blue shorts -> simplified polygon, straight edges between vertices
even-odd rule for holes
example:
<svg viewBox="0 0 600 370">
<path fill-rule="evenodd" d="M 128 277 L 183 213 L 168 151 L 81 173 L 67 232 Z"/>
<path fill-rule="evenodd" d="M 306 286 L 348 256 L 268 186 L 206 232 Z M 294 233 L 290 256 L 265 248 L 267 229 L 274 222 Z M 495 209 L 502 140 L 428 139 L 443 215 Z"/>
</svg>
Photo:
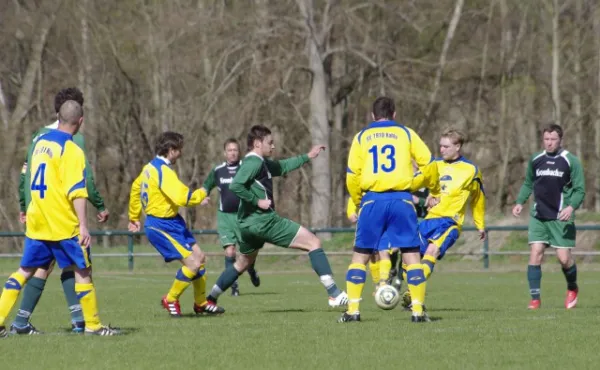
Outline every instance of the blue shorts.
<svg viewBox="0 0 600 370">
<path fill-rule="evenodd" d="M 25 242 L 23 256 L 21 260 L 20 266 L 33 268 L 42 267 L 47 268 L 54 259 L 61 269 L 74 265 L 81 270 L 91 266 L 90 252 L 89 247 L 84 247 L 79 244 L 78 237 L 59 241 L 47 241 L 35 240 L 25 236 Z"/>
<path fill-rule="evenodd" d="M 149 241 L 163 257 L 166 262 L 184 259 L 192 254 L 192 247 L 196 244 L 196 240 L 186 226 L 184 219 L 179 215 L 172 218 L 159 218 L 147 215 L 144 227 L 146 235 Z"/>
<path fill-rule="evenodd" d="M 414 248 L 420 245 L 417 227 L 417 216 L 410 192 L 387 192 L 383 193 L 367 192 L 362 199 L 356 228 L 355 245 L 356 249 L 368 251 L 386 250 L 391 247 L 406 248 Z M 389 243 L 384 243 L 386 237 Z"/>
<path fill-rule="evenodd" d="M 434 244 L 439 248 L 440 254 L 438 259 L 442 259 L 444 256 L 447 250 L 453 246 L 459 237 L 460 233 L 458 226 L 451 218 L 445 217 L 447 218 L 435 218 L 422 220 L 419 226 L 419 236 L 421 240 L 421 255 L 425 254 L 429 244 Z"/>
</svg>

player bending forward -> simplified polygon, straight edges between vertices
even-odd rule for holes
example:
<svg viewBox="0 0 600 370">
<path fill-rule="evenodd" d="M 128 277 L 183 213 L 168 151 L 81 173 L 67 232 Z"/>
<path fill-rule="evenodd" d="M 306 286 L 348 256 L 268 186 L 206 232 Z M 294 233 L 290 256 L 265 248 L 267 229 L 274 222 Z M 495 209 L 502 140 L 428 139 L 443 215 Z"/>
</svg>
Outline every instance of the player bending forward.
<svg viewBox="0 0 600 370">
<path fill-rule="evenodd" d="M 241 231 L 240 254 L 235 263 L 223 272 L 212 289 L 208 299 L 216 301 L 220 294 L 230 287 L 245 270 L 254 263 L 260 250 L 266 242 L 280 247 L 298 249 L 308 252 L 312 267 L 319 277 L 329 296 L 329 305 L 335 307 L 347 304 L 347 294 L 338 288 L 334 280 L 330 264 L 318 238 L 306 228 L 277 214 L 274 209 L 273 194 L 273 177 L 283 175 L 300 167 L 319 154 L 325 147 L 320 145 L 313 147 L 309 153 L 283 160 L 269 160 L 275 148 L 271 132 L 266 126 L 256 125 L 250 129 L 247 140 L 249 152 L 245 157 L 229 189 L 241 199 L 238 217 Z"/>
<path fill-rule="evenodd" d="M 140 230 L 140 219 L 142 208 L 146 215 L 144 230 L 148 239 L 167 262 L 178 260 L 183 266 L 177 271 L 174 283 L 168 293 L 161 300 L 162 305 L 172 317 L 181 317 L 179 298 L 192 283 L 194 291 L 194 312 L 198 314 L 222 314 L 225 310 L 206 300 L 206 291 L 205 256 L 198 246 L 193 236 L 187 227 L 184 218 L 178 214 L 179 207 L 189 207 L 199 205 L 206 196 L 206 192 L 203 188 L 192 191 L 180 181 L 172 167 L 181 156 L 184 144 L 183 135 L 173 132 L 164 132 L 157 139 L 155 149 L 156 157 L 144 167 L 141 173 L 134 182 L 131 189 L 129 207 L 129 231 L 136 232 Z"/>
</svg>

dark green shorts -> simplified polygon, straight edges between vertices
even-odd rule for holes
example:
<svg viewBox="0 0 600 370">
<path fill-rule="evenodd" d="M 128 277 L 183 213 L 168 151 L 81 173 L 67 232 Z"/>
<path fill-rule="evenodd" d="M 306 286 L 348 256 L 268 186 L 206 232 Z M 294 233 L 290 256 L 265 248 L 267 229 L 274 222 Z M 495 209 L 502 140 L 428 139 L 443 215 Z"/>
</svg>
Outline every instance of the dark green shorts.
<svg viewBox="0 0 600 370">
<path fill-rule="evenodd" d="M 241 239 L 239 243 L 240 249 L 240 253 L 245 254 L 250 254 L 263 247 L 264 243 L 270 243 L 283 248 L 289 247 L 296 237 L 301 226 L 297 223 L 282 217 L 273 212 L 268 214 L 263 214 L 259 216 L 252 216 L 242 222 L 241 227 Z"/>
<path fill-rule="evenodd" d="M 241 237 L 239 224 L 237 220 L 237 213 L 227 213 L 218 211 L 217 214 L 217 230 L 219 238 L 220 243 L 223 248 L 227 247 L 227 246 L 239 244 Z"/>
<path fill-rule="evenodd" d="M 528 232 L 528 238 L 529 244 L 536 243 L 546 244 L 555 248 L 571 248 L 575 247 L 576 231 L 574 221 L 544 220 L 540 220 L 534 217 L 530 217 Z"/>
</svg>

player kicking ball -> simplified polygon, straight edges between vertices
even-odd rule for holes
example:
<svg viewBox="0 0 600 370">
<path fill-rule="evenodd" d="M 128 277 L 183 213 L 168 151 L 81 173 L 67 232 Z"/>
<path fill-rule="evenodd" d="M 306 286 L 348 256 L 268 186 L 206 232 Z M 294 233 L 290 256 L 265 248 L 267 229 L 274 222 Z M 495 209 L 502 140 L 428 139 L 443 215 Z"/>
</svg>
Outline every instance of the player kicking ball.
<svg viewBox="0 0 600 370">
<path fill-rule="evenodd" d="M 172 167 L 181 156 L 184 144 L 183 135 L 173 132 L 164 132 L 158 137 L 155 147 L 156 157 L 144 167 L 141 173 L 134 182 L 131 189 L 129 207 L 129 230 L 136 233 L 141 229 L 140 217 L 143 209 L 146 215 L 144 230 L 149 241 L 163 257 L 166 263 L 176 260 L 183 265 L 177 272 L 173 285 L 161 302 L 163 307 L 168 311 L 171 317 L 181 317 L 179 298 L 189 286 L 193 284 L 194 294 L 194 304 L 193 309 L 196 314 L 224 314 L 224 309 L 206 300 L 206 277 L 204 264 L 205 256 L 198 246 L 193 236 L 187 227 L 184 218 L 178 214 L 179 207 L 189 207 L 199 205 L 206 196 L 206 191 L 202 188 L 192 191 L 180 181 Z"/>
<path fill-rule="evenodd" d="M 261 248 L 266 242 L 280 247 L 296 249 L 308 252 L 311 264 L 328 294 L 330 307 L 336 307 L 347 304 L 347 295 L 336 286 L 328 259 L 317 236 L 297 223 L 278 215 L 275 211 L 273 195 L 273 177 L 284 175 L 300 167 L 318 155 L 325 147 L 321 145 L 315 146 L 306 154 L 282 160 L 270 160 L 275 147 L 271 132 L 266 126 L 256 125 L 251 128 L 247 138 L 249 153 L 245 156 L 239 169 L 230 186 L 230 190 L 241 199 L 238 217 L 241 232 L 240 253 L 235 263 L 227 268 L 219 277 L 208 298 L 211 301 L 215 302 L 222 293 L 231 286 L 248 267 L 254 264 Z"/>
<path fill-rule="evenodd" d="M 440 150 L 442 158 L 435 160 L 439 176 L 439 193 L 432 192 L 431 196 L 437 200 L 437 204 L 430 208 L 424 220 L 420 222 L 418 227 L 421 244 L 422 264 L 425 277 L 428 281 L 433 271 L 436 262 L 442 259 L 449 248 L 453 246 L 458 239 L 462 228 L 469 199 L 472 210 L 474 223 L 479 232 L 480 240 L 486 239 L 485 223 L 484 219 L 486 203 L 481 173 L 476 165 L 464 158 L 461 153 L 466 137 L 460 132 L 453 130 L 449 130 L 442 135 L 440 141 Z M 403 297 L 405 304 L 411 301 L 410 292 Z"/>
</svg>

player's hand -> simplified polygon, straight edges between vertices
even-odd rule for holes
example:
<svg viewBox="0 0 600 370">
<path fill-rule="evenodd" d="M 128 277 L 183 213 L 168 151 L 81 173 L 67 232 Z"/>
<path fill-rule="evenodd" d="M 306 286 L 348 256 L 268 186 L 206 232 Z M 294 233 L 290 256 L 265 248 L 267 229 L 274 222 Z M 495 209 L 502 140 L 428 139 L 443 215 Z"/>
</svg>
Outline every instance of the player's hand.
<svg viewBox="0 0 600 370">
<path fill-rule="evenodd" d="M 358 220 L 358 216 L 355 214 L 353 214 L 348 217 L 348 218 L 352 223 L 356 223 Z"/>
<path fill-rule="evenodd" d="M 428 210 L 439 204 L 440 200 L 440 198 L 429 196 L 428 196 L 426 200 L 426 205 Z"/>
<path fill-rule="evenodd" d="M 129 221 L 128 228 L 129 231 L 132 232 L 139 232 L 141 228 L 141 223 L 138 221 Z"/>
<path fill-rule="evenodd" d="M 264 210 L 268 210 L 271 206 L 271 200 L 269 199 L 260 199 L 257 204 L 259 208 L 263 209 Z"/>
<path fill-rule="evenodd" d="M 317 146 L 313 146 L 309 152 L 307 154 L 310 159 L 314 159 L 315 158 L 319 155 L 321 151 L 325 150 L 327 148 L 323 145 L 315 145 Z"/>
<path fill-rule="evenodd" d="M 487 238 L 487 234 L 485 230 L 478 230 L 479 235 L 479 239 L 482 241 L 486 239 Z"/>
<path fill-rule="evenodd" d="M 568 206 L 564 208 L 559 212 L 558 219 L 561 221 L 568 221 L 571 217 L 574 210 L 572 206 Z"/>
<path fill-rule="evenodd" d="M 201 206 L 205 206 L 209 204 L 210 200 L 210 197 L 206 197 L 200 204 Z"/>
<path fill-rule="evenodd" d="M 25 224 L 26 222 L 26 213 L 21 211 L 20 213 L 19 211 L 19 221 L 20 223 Z"/>
<path fill-rule="evenodd" d="M 91 243 L 91 236 L 86 226 L 80 225 L 80 227 L 79 244 L 84 247 L 89 247 Z"/>
<path fill-rule="evenodd" d="M 512 213 L 514 217 L 519 217 L 522 211 L 523 207 L 521 204 L 516 204 L 513 208 Z"/>
<path fill-rule="evenodd" d="M 108 210 L 106 209 L 98 213 L 97 218 L 98 222 L 103 223 L 107 221 L 109 217 L 110 214 Z"/>
</svg>

